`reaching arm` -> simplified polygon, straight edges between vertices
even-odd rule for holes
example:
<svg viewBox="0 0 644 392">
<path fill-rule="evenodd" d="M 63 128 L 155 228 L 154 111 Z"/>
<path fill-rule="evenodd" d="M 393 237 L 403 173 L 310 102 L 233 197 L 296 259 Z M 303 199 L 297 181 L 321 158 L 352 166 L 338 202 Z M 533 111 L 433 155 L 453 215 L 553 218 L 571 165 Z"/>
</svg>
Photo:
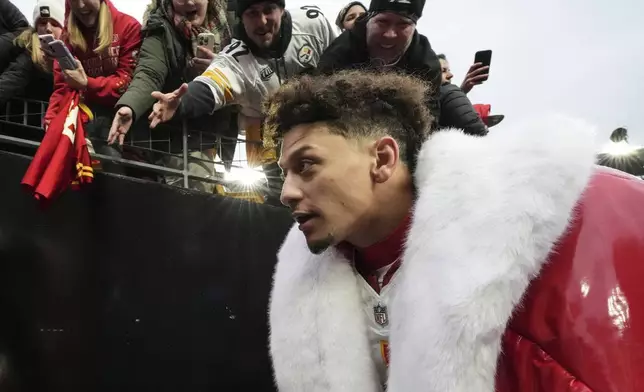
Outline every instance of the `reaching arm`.
<svg viewBox="0 0 644 392">
<path fill-rule="evenodd" d="M 134 120 L 142 115 L 152 107 L 155 101 L 151 96 L 152 91 L 161 91 L 165 84 L 166 79 L 169 73 L 168 65 L 168 61 L 165 55 L 166 51 L 165 42 L 161 34 L 155 34 L 144 37 L 138 61 L 132 81 L 127 90 L 119 100 L 116 105 L 117 107 L 127 106 L 131 108 L 134 116 Z"/>
<path fill-rule="evenodd" d="M 244 69 L 252 66 L 256 61 L 244 44 L 238 40 L 234 40 L 230 45 L 217 55 L 207 70 L 188 85 L 188 92 L 182 98 L 180 109 L 182 115 L 189 118 L 193 118 L 211 114 L 223 107 L 233 104 L 239 104 L 244 101 L 244 97 L 247 92 L 247 85 L 250 84 L 249 78 Z"/>
</svg>

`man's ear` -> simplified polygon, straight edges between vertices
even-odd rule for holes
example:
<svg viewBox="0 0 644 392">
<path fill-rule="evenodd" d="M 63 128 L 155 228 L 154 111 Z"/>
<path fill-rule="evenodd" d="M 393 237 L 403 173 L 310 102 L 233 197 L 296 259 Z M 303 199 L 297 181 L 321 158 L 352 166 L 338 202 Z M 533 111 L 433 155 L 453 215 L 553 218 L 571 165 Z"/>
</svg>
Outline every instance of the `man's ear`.
<svg viewBox="0 0 644 392">
<path fill-rule="evenodd" d="M 399 147 L 396 141 L 391 136 L 386 136 L 380 138 L 373 142 L 372 149 L 373 155 L 375 159 L 375 163 L 372 169 L 372 176 L 374 180 L 379 183 L 384 183 L 392 176 L 399 161 Z"/>
</svg>

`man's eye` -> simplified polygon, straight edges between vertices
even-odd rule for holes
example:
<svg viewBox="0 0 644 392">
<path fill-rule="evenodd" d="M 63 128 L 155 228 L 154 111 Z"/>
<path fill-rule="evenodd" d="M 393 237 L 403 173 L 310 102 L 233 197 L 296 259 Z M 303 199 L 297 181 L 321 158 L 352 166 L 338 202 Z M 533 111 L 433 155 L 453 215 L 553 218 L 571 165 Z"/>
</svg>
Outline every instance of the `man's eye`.
<svg viewBox="0 0 644 392">
<path fill-rule="evenodd" d="M 313 164 L 313 162 L 309 160 L 301 160 L 299 164 L 298 171 L 301 173 L 303 173 L 309 170 Z"/>
</svg>

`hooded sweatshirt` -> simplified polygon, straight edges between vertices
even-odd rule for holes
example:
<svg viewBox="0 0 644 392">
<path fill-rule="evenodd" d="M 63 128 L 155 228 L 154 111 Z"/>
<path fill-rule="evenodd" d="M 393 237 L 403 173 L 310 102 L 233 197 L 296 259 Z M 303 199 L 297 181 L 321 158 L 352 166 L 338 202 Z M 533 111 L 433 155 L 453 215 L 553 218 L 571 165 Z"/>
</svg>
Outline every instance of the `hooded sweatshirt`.
<svg viewBox="0 0 644 392">
<path fill-rule="evenodd" d="M 100 106 L 112 109 L 120 97 L 125 91 L 131 80 L 141 42 L 141 26 L 139 22 L 129 15 L 119 12 L 109 0 L 101 0 L 109 6 L 113 27 L 113 40 L 111 46 L 105 52 L 98 54 L 93 51 L 98 45 L 98 39 L 95 34 L 99 23 L 93 28 L 88 29 L 81 27 L 88 46 L 87 51 L 81 51 L 71 46 L 67 38 L 67 23 L 63 35 L 64 41 L 72 54 L 81 62 L 88 78 L 88 83 L 82 97 L 84 103 L 92 109 L 96 106 Z M 64 80 L 59 64 L 55 61 L 54 72 L 54 78 L 55 86 L 45 118 L 45 123 L 52 119 L 60 109 L 59 101 L 69 87 Z M 70 11 L 70 0 L 66 0 L 65 17 L 67 21 Z"/>
</svg>

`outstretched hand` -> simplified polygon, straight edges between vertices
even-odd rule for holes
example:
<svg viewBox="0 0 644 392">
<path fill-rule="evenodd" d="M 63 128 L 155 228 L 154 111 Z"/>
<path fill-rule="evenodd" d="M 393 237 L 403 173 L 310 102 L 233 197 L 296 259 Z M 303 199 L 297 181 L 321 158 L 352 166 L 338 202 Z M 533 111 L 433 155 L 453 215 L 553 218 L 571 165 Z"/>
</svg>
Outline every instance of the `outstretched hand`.
<svg viewBox="0 0 644 392">
<path fill-rule="evenodd" d="M 489 76 L 489 66 L 483 66 L 481 62 L 472 64 L 467 73 L 463 82 L 461 86 L 461 90 L 466 94 L 470 92 L 475 85 L 479 85 L 486 81 Z"/>
<path fill-rule="evenodd" d="M 117 112 L 115 116 L 107 139 L 108 145 L 111 145 L 118 140 L 119 145 L 123 145 L 125 137 L 131 126 L 133 121 L 133 113 L 131 108 L 126 106 L 122 106 Z"/>
<path fill-rule="evenodd" d="M 168 121 L 173 118 L 181 102 L 181 97 L 187 93 L 188 89 L 188 85 L 184 83 L 176 90 L 170 93 L 165 94 L 158 91 L 154 92 L 150 95 L 158 101 L 153 106 L 152 112 L 148 118 L 150 122 L 150 128 L 154 128 L 159 124 Z"/>
</svg>

